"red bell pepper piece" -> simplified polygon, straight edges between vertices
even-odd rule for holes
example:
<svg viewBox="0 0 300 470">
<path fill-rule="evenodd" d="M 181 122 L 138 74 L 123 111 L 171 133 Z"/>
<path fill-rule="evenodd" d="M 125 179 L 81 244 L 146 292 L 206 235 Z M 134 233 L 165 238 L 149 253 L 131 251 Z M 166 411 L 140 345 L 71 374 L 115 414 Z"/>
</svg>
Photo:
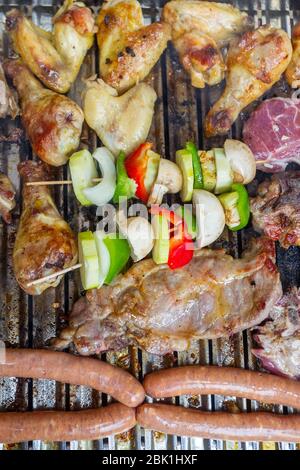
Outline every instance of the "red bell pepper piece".
<svg viewBox="0 0 300 470">
<path fill-rule="evenodd" d="M 172 211 L 158 206 L 154 206 L 150 208 L 150 213 L 154 215 L 160 214 L 166 217 L 170 223 L 170 232 L 171 234 L 169 244 L 169 251 L 168 266 L 172 269 L 177 269 L 182 267 L 189 263 L 192 260 L 194 251 L 193 248 L 193 242 L 192 238 L 188 232 L 185 221 L 180 217 Z"/>
<path fill-rule="evenodd" d="M 145 203 L 147 203 L 149 195 L 147 190 L 144 184 L 147 168 L 148 162 L 147 151 L 152 148 L 152 144 L 148 142 L 142 144 L 131 154 L 126 158 L 125 162 L 125 166 L 128 176 L 136 182 L 137 186 L 135 196 Z"/>
</svg>

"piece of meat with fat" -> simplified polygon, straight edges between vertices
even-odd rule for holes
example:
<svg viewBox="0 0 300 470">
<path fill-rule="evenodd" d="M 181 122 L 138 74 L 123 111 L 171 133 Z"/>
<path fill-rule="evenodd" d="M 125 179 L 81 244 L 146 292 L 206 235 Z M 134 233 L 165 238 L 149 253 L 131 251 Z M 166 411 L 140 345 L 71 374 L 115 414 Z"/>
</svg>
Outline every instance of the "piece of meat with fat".
<svg viewBox="0 0 300 470">
<path fill-rule="evenodd" d="M 284 98 L 278 97 L 265 101 L 254 111 L 245 125 L 243 131 L 243 140 L 251 149 L 257 161 L 262 162 L 256 166 L 260 170 L 271 173 L 279 172 L 284 170 L 289 162 L 293 162 L 300 163 L 300 100 L 295 98 Z"/>
<path fill-rule="evenodd" d="M 273 373 L 300 379 L 300 288 L 294 287 L 274 306 L 270 313 L 270 319 L 262 325 L 254 330 L 254 337 L 260 347 L 252 350 L 253 354 L 261 360 L 263 367 Z"/>
<path fill-rule="evenodd" d="M 255 230 L 263 233 L 271 239 L 275 241 L 279 241 L 283 248 L 288 248 L 291 246 L 300 246 L 300 171 L 286 172 L 274 175 L 270 180 L 265 181 L 258 186 L 258 195 L 250 200 L 252 216 L 252 222 Z"/>
<path fill-rule="evenodd" d="M 16 204 L 15 199 L 15 190 L 10 180 L 4 173 L 0 172 L 0 214 L 6 223 L 11 223 L 11 216 L 10 212 L 12 211 Z"/>
<path fill-rule="evenodd" d="M 73 342 L 80 354 L 87 355 L 109 350 L 119 350 L 130 345 L 135 345 L 151 353 L 162 355 L 175 350 L 182 351 L 189 349 L 191 340 L 203 338 L 208 339 L 225 337 L 258 324 L 268 317 L 270 310 L 282 295 L 280 277 L 275 264 L 275 247 L 273 242 L 263 237 L 252 242 L 252 248 L 245 253 L 243 259 L 234 259 L 222 250 L 204 249 L 196 252 L 191 263 L 180 269 L 173 271 L 166 265 L 157 265 L 149 258 L 133 265 L 126 274 L 118 276 L 112 285 L 89 291 L 86 296 L 76 302 L 70 316 L 69 325 L 52 344 L 58 349 L 63 349 Z"/>
</svg>

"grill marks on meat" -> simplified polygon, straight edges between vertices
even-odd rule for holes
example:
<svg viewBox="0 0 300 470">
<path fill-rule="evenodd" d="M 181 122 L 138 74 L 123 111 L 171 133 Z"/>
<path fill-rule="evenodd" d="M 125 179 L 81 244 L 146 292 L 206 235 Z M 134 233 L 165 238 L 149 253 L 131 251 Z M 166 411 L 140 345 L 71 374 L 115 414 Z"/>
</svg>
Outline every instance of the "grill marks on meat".
<svg viewBox="0 0 300 470">
<path fill-rule="evenodd" d="M 287 248 L 300 245 L 300 171 L 281 173 L 273 176 L 272 179 L 259 184 L 257 197 L 251 199 L 252 222 L 254 227 L 257 231 L 262 232 L 274 241 L 279 241 L 282 247 Z"/>
<path fill-rule="evenodd" d="M 252 351 L 255 356 L 259 358 L 262 362 L 263 367 L 269 370 L 273 373 L 300 379 L 300 289 L 293 288 L 272 308 L 270 315 L 270 320 L 255 330 L 254 337 L 259 344 L 259 348 Z"/>
<path fill-rule="evenodd" d="M 262 237 L 253 244 L 253 249 L 246 253 L 243 259 L 234 259 L 222 250 L 213 250 L 205 249 L 196 253 L 191 263 L 180 270 L 172 271 L 165 265 L 156 266 L 152 260 L 145 260 L 136 264 L 124 275 L 120 275 L 112 285 L 89 291 L 85 297 L 76 302 L 70 316 L 69 326 L 54 343 L 55 348 L 63 348 L 73 341 L 80 354 L 87 355 L 109 350 L 117 350 L 129 345 L 135 345 L 149 352 L 161 355 L 174 350 L 182 351 L 187 350 L 192 339 L 203 338 L 216 338 L 230 335 L 258 324 L 268 317 L 270 310 L 281 296 L 281 283 L 274 261 L 275 254 L 274 243 Z"/>
<path fill-rule="evenodd" d="M 255 156 L 256 160 L 263 160 L 266 162 L 257 166 L 261 171 L 273 173 L 284 170 L 289 162 L 293 162 L 300 163 L 300 100 L 288 98 L 280 98 L 280 97 L 264 101 L 252 114 L 250 118 L 244 126 L 243 135 L 243 140 L 251 149 Z"/>
<path fill-rule="evenodd" d="M 12 211 L 16 204 L 15 201 L 15 191 L 11 182 L 7 176 L 4 173 L 0 172 L 0 214 L 6 223 L 11 223 L 11 216 L 10 211 Z"/>
<path fill-rule="evenodd" d="M 55 205 L 47 186 L 24 186 L 23 193 L 23 208 L 13 252 L 13 265 L 16 278 L 21 288 L 27 293 L 33 295 L 40 294 L 49 287 L 56 287 L 62 278 L 62 276 L 45 282 L 36 286 L 26 287 L 29 282 L 51 274 L 75 264 L 77 260 L 77 247 L 75 237 L 70 227 L 61 217 Z M 50 179 L 50 168 L 42 162 L 25 161 L 18 166 L 19 172 L 25 182 L 30 181 L 42 181 Z"/>
</svg>

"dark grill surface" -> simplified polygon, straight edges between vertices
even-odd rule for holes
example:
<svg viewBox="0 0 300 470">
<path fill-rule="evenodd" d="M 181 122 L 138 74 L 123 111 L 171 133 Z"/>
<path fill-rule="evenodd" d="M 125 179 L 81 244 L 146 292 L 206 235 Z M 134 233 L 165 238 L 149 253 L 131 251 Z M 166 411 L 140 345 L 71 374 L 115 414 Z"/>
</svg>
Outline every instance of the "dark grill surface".
<svg viewBox="0 0 300 470">
<path fill-rule="evenodd" d="M 0 221 L 0 338 L 10 347 L 42 348 L 66 323 L 68 310 L 80 294 L 80 281 L 78 273 L 68 274 L 58 288 L 47 290 L 42 296 L 33 298 L 25 295 L 19 288 L 14 278 L 12 267 L 12 252 L 22 201 L 19 194 L 17 207 L 13 215 L 13 225 L 7 226 Z M 147 79 L 155 88 L 159 97 L 149 139 L 154 142 L 156 151 L 173 159 L 176 150 L 182 147 L 188 139 L 195 139 L 201 149 L 223 145 L 223 140 L 218 138 L 207 141 L 203 135 L 202 124 L 209 107 L 220 96 L 221 86 L 200 90 L 191 87 L 189 79 L 179 64 L 174 48 L 170 44 L 168 50 Z M 162 358 L 144 353 L 133 348 L 117 354 L 111 353 L 101 356 L 106 360 L 129 369 L 139 378 L 154 368 L 170 366 L 176 364 L 214 364 L 258 369 L 259 365 L 251 354 L 251 337 L 248 331 L 228 339 L 194 342 L 188 352 L 170 355 Z M 3 410 L 63 409 L 70 410 L 105 405 L 111 398 L 84 387 L 70 386 L 46 380 L 0 379 L 0 405 Z M 56 443 L 35 441 L 8 447 L 30 449 L 119 449 L 142 448 L 151 449 L 298 449 L 300 445 L 277 443 L 259 444 L 254 442 L 244 443 L 174 437 L 137 428 L 132 432 L 94 442 L 85 441 Z M 290 32 L 292 24 L 300 19 L 300 2 L 296 0 L 241 0 L 230 2 L 254 16 L 256 26 L 269 22 Z M 48 0 L 18 1 L 0 0 L 1 56 L 12 56 L 8 39 L 3 33 L 5 14 L 13 7 L 20 7 L 39 25 L 47 29 L 51 28 L 51 19 L 60 2 Z M 55 192 L 57 206 L 76 232 L 85 229 L 95 229 L 97 221 L 95 209 L 82 208 L 77 204 L 71 187 L 56 187 Z M 227 409 L 233 411 L 236 407 L 247 412 L 260 409 L 273 409 L 253 401 L 220 396 L 186 396 L 169 402 L 211 410 Z M 35 158 L 25 137 L 21 144 L 6 142 L 0 144 L 0 169 L 9 175 L 18 191 L 20 191 L 20 183 L 16 167 L 21 160 Z M 295 247 L 286 252 L 278 247 L 277 255 L 284 288 L 300 283 L 300 252 Z M 97 56 L 95 45 L 88 55 L 70 95 L 80 103 L 82 80 L 94 74 L 97 68 Z M 251 233 L 250 229 L 238 235 L 231 233 L 222 240 L 222 244 L 234 255 L 239 255 Z M 143 0 L 143 11 L 146 23 L 159 19 L 163 1 Z M 88 144 L 91 150 L 98 144 L 95 134 L 85 127 L 82 139 L 83 144 Z M 8 119 L 0 121 L 1 134 L 7 135 L 13 128 L 20 126 L 20 120 L 12 121 Z M 232 136 L 238 139 L 241 135 L 242 121 L 254 107 L 253 104 L 232 129 Z M 289 92 L 281 81 L 267 96 L 284 95 Z M 67 167 L 57 170 L 57 178 L 69 178 Z M 97 12 L 101 2 L 85 1 Z M 274 412 L 287 413 L 293 411 L 280 407 L 275 407 Z M 9 446 L 0 444 L 0 448 L 5 449 Z"/>
</svg>

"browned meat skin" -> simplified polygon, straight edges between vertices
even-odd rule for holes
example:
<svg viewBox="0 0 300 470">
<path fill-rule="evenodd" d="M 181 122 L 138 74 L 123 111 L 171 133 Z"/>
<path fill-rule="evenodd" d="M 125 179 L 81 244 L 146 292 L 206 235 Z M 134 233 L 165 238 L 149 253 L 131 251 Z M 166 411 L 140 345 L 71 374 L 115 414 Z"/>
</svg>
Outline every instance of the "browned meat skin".
<svg viewBox="0 0 300 470">
<path fill-rule="evenodd" d="M 188 409 L 172 405 L 162 404 L 144 404 L 137 408 L 137 422 L 144 428 L 173 435 L 193 436 L 210 439 L 214 439 L 246 441 L 266 441 L 299 442 L 300 438 L 300 417 L 296 415 L 285 416 L 262 412 L 250 413 L 206 412 L 193 409 Z"/>
<path fill-rule="evenodd" d="M 19 10 L 15 8 L 8 13 L 6 19 L 6 28 L 12 40 L 14 49 L 34 74 L 43 82 L 45 86 L 57 92 L 62 93 L 68 92 L 72 84 L 75 80 L 87 52 L 93 44 L 95 28 L 93 15 L 90 9 L 81 4 L 77 4 L 72 0 L 65 0 L 64 4 L 58 11 L 53 19 L 53 32 L 48 32 L 38 27 Z"/>
<path fill-rule="evenodd" d="M 189 365 L 180 367 L 173 367 L 169 369 L 164 369 L 152 372 L 145 377 L 143 384 L 146 394 L 154 398 L 163 398 L 184 395 L 208 395 L 210 394 L 241 397 L 259 401 L 264 403 L 284 405 L 296 408 L 300 408 L 300 382 L 260 372 L 231 367 L 226 367 Z"/>
<path fill-rule="evenodd" d="M 286 71 L 286 78 L 289 84 L 293 88 L 300 88 L 300 22 L 295 25 L 292 34 L 293 54 L 292 59 Z"/>
<path fill-rule="evenodd" d="M 253 226 L 257 231 L 262 232 L 272 240 L 278 240 L 283 248 L 287 248 L 300 245 L 300 171 L 280 173 L 273 176 L 272 179 L 259 184 L 257 197 L 251 199 L 251 207 Z"/>
<path fill-rule="evenodd" d="M 249 104 L 260 97 L 278 81 L 290 62 L 292 54 L 292 49 L 291 42 L 286 32 L 281 29 L 277 29 L 270 26 L 263 26 L 253 31 L 244 33 L 242 37 L 231 42 L 228 53 L 227 60 L 226 87 L 221 97 L 213 106 L 206 117 L 205 126 L 205 132 L 207 137 L 227 134 L 240 113 Z"/>
<path fill-rule="evenodd" d="M 89 291 L 86 297 L 81 299 L 76 303 L 70 316 L 70 326 L 53 345 L 59 348 L 63 348 L 73 341 L 80 354 L 88 355 L 107 350 L 117 350 L 130 344 L 136 345 L 151 353 L 162 354 L 175 350 L 181 351 L 187 350 L 192 339 L 203 338 L 216 338 L 230 335 L 260 323 L 267 317 L 271 308 L 281 296 L 281 285 L 278 271 L 274 263 L 274 243 L 265 239 L 257 239 L 253 245 L 253 250 L 246 253 L 243 259 L 236 260 L 225 254 L 223 250 L 214 250 L 204 249 L 195 254 L 194 258 L 190 264 L 179 270 L 172 271 L 165 265 L 156 266 L 152 260 L 145 260 L 136 264 L 124 275 L 120 275 L 112 285 Z"/>
<path fill-rule="evenodd" d="M 0 214 L 6 223 L 11 223 L 11 216 L 10 211 L 12 211 L 16 204 L 15 201 L 15 191 L 11 182 L 7 176 L 4 173 L 0 172 Z"/>
<path fill-rule="evenodd" d="M 254 336 L 260 347 L 251 351 L 261 360 L 264 367 L 273 373 L 290 377 L 300 379 L 300 289 L 295 287 L 288 292 L 273 308 L 270 313 L 270 319 L 263 325 L 254 330 Z"/>
<path fill-rule="evenodd" d="M 23 193 L 23 209 L 18 229 L 13 252 L 13 265 L 16 278 L 21 288 L 27 293 L 33 295 L 38 295 L 51 286 L 56 287 L 61 280 L 62 276 L 50 281 L 28 288 L 27 284 L 31 281 L 51 274 L 75 264 L 77 260 L 77 246 L 74 234 L 68 225 L 59 214 L 47 186 L 28 186 L 24 184 Z M 20 164 L 18 168 L 24 183 L 28 181 L 42 181 L 50 179 L 50 168 L 41 162 L 26 161 Z"/>
<path fill-rule="evenodd" d="M 43 87 L 41 83 L 34 77 L 25 64 L 17 60 L 13 60 L 5 63 L 5 70 L 12 79 L 16 87 L 21 100 L 22 116 L 22 121 L 27 133 L 33 149 L 40 159 L 54 166 L 59 166 L 64 164 L 68 161 L 68 157 L 76 150 L 80 142 L 80 137 L 84 118 L 83 113 L 79 106 L 67 97 L 54 92 Z"/>
<path fill-rule="evenodd" d="M 5 350 L 5 361 L 0 363 L 0 377 L 16 377 L 50 379 L 65 383 L 81 385 L 87 386 L 99 391 L 110 395 L 116 400 L 130 407 L 135 407 L 143 402 L 145 396 L 143 387 L 134 376 L 125 370 L 94 358 L 85 358 L 63 352 L 59 352 L 42 349 L 11 349 L 9 348 Z"/>
<path fill-rule="evenodd" d="M 81 440 L 94 440 L 130 430 L 136 423 L 135 410 L 119 403 L 113 403 L 103 408 L 74 411 L 54 411 L 4 412 L 0 413 L 0 442 L 11 444 L 12 443 L 34 440 L 62 441 Z"/>
<path fill-rule="evenodd" d="M 1 63 L 0 64 L 0 118 L 4 118 L 8 115 L 14 118 L 19 114 L 19 110 L 16 99 L 12 90 L 8 86 Z"/>
</svg>

